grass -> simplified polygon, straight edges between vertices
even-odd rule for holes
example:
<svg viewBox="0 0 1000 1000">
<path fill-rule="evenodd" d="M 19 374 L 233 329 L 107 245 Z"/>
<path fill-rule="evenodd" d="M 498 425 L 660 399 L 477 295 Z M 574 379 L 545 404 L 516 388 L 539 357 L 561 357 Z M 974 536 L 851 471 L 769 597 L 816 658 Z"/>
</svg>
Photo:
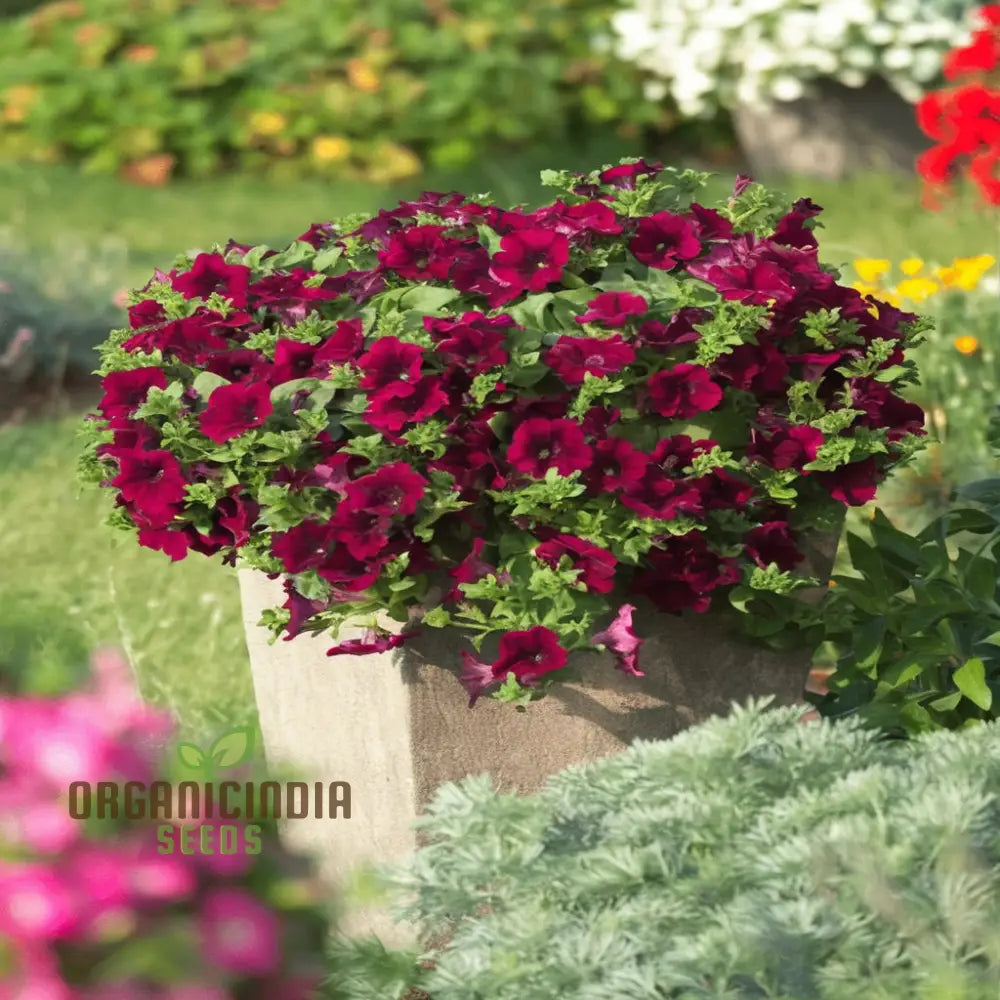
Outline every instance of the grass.
<svg viewBox="0 0 1000 1000">
<path fill-rule="evenodd" d="M 75 417 L 0 428 L 0 667 L 8 665 L 40 687 L 58 685 L 68 665 L 82 665 L 93 646 L 110 641 L 124 649 L 135 667 L 144 696 L 180 715 L 186 737 L 196 740 L 253 719 L 254 707 L 234 574 L 214 561 L 194 554 L 177 564 L 103 525 L 109 500 L 96 492 L 80 493 L 75 482 Z M 462 175 L 426 176 L 387 191 L 360 184 L 308 182 L 277 187 L 256 179 L 235 177 L 158 189 L 131 188 L 105 177 L 82 178 L 68 168 L 0 168 L 0 226 L 12 222 L 29 252 L 70 233 L 97 243 L 106 238 L 126 240 L 133 254 L 121 285 L 141 285 L 156 265 L 167 265 L 178 252 L 228 239 L 282 245 L 313 222 L 356 211 L 373 211 L 424 190 L 492 191 L 503 203 L 537 203 L 547 196 L 538 184 L 538 171 L 546 166 L 580 169 L 628 155 L 627 148 L 554 152 L 542 150 L 514 161 L 494 161 Z M 859 256 L 903 257 L 914 254 L 936 261 L 996 250 L 996 223 L 985 222 L 968 194 L 941 215 L 922 210 L 916 182 L 873 176 L 836 184 L 792 179 L 778 184 L 789 194 L 810 197 L 824 208 L 823 257 L 837 265 Z M 713 181 L 714 196 L 723 197 L 732 186 L 731 172 Z"/>
</svg>

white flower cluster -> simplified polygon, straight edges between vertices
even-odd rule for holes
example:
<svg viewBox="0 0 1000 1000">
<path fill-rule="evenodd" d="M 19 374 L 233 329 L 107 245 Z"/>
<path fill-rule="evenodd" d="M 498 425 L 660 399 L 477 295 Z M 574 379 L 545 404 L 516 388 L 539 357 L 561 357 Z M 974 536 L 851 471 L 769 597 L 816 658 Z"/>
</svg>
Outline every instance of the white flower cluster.
<svg viewBox="0 0 1000 1000">
<path fill-rule="evenodd" d="M 655 74 L 646 91 L 652 101 L 671 95 L 682 113 L 691 116 L 710 114 L 721 107 L 762 106 L 806 96 L 812 81 L 828 77 L 850 87 L 860 87 L 872 76 L 882 76 L 906 101 L 915 101 L 940 78 L 943 53 L 968 41 L 976 24 L 977 0 L 633 0 L 633 8 L 616 14 L 612 24 L 617 54 Z"/>
</svg>

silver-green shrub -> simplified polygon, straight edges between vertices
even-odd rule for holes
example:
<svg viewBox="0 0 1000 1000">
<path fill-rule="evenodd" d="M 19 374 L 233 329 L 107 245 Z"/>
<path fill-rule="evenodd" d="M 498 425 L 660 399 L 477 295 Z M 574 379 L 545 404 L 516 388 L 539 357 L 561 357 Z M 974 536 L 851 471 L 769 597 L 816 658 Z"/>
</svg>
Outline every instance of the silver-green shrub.
<svg viewBox="0 0 1000 1000">
<path fill-rule="evenodd" d="M 399 955 L 387 956 L 369 944 L 338 949 L 338 970 L 331 997 L 398 998 L 409 985 L 437 1000 L 746 1000 L 982 1000 L 1000 995 L 1000 726 L 988 722 L 958 733 L 939 731 L 908 742 L 886 740 L 855 721 L 800 723 L 801 708 L 768 709 L 765 698 L 662 742 L 644 742 L 617 756 L 561 772 L 535 797 L 498 795 L 485 776 L 443 786 L 420 826 L 430 840 L 395 884 L 415 899 L 407 913 L 419 920 L 429 941 L 450 927 L 450 941 L 424 954 L 436 967 L 405 977 Z"/>
</svg>

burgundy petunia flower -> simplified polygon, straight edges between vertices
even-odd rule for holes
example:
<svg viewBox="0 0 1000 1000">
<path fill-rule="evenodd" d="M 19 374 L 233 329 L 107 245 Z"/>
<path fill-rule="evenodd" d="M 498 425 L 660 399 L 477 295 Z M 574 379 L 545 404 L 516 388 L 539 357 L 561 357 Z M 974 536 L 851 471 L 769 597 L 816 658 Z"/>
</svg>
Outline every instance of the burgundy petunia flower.
<svg viewBox="0 0 1000 1000">
<path fill-rule="evenodd" d="M 638 657 L 643 640 L 636 635 L 633 629 L 632 616 L 636 609 L 634 605 L 624 604 L 619 609 L 608 628 L 593 635 L 590 641 L 595 645 L 602 645 L 616 656 L 616 669 L 636 677 L 643 677 L 646 673 L 639 668 Z"/>
<path fill-rule="evenodd" d="M 824 443 L 824 435 L 819 429 L 804 425 L 780 426 L 769 435 L 762 435 L 755 431 L 751 431 L 751 442 L 747 449 L 747 458 L 758 459 L 778 470 L 791 469 L 801 470 L 804 466 L 815 460 L 819 447 Z"/>
<path fill-rule="evenodd" d="M 160 444 L 161 436 L 158 431 L 142 421 L 135 421 L 124 418 L 112 418 L 108 423 L 108 429 L 113 432 L 113 439 L 110 443 L 99 445 L 97 449 L 98 456 L 108 455 L 115 456 L 122 452 L 155 449 Z"/>
<path fill-rule="evenodd" d="M 149 527 L 164 527 L 173 520 L 185 498 L 185 479 L 179 462 L 171 452 L 164 450 L 137 450 L 130 452 L 121 450 L 116 456 L 121 471 L 109 483 L 119 489 L 122 499 L 132 505 L 149 523 Z"/>
<path fill-rule="evenodd" d="M 634 163 L 617 165 L 603 170 L 599 175 L 599 179 L 602 184 L 609 184 L 620 189 L 634 190 L 636 186 L 636 179 L 641 176 L 655 176 L 663 171 L 665 165 L 656 161 L 648 164 L 644 158 Z"/>
<path fill-rule="evenodd" d="M 537 479 L 543 479 L 549 468 L 554 468 L 563 476 L 585 469 L 592 463 L 593 451 L 586 443 L 582 428 L 574 420 L 535 418 L 522 422 L 515 430 L 507 454 L 507 460 L 514 469 Z"/>
<path fill-rule="evenodd" d="M 650 567 L 635 574 L 630 592 L 646 595 L 661 611 L 678 614 L 686 609 L 702 614 L 710 609 L 711 591 L 740 581 L 742 575 L 736 560 L 721 557 L 709 549 L 700 532 L 695 531 L 688 535 L 669 539 L 664 549 L 652 549 L 648 556 Z"/>
<path fill-rule="evenodd" d="M 469 708 L 473 707 L 476 701 L 487 687 L 504 681 L 509 673 L 513 673 L 520 684 L 531 687 L 542 676 L 563 668 L 568 658 L 568 652 L 558 643 L 558 636 L 551 630 L 542 626 L 536 626 L 530 629 L 505 633 L 499 640 L 499 658 L 491 665 L 476 659 L 466 651 L 462 651 L 464 669 L 460 679 L 470 695 Z"/>
<path fill-rule="evenodd" d="M 716 446 L 716 442 L 708 439 L 692 440 L 689 435 L 681 434 L 659 440 L 650 455 L 650 460 L 668 476 L 680 476 L 685 469 L 691 465 L 696 456 L 707 453 Z"/>
<path fill-rule="evenodd" d="M 600 377 L 618 372 L 635 360 L 635 350 L 628 344 L 624 343 L 619 333 L 607 338 L 560 336 L 558 341 L 543 353 L 542 359 L 560 378 L 567 385 L 574 386 L 582 384 L 587 373 Z"/>
<path fill-rule="evenodd" d="M 287 571 L 292 574 L 299 574 L 318 567 L 325 561 L 333 546 L 333 542 L 330 525 L 313 520 L 307 520 L 283 532 L 271 535 L 270 544 L 271 554 L 280 561 Z"/>
<path fill-rule="evenodd" d="M 689 208 L 694 218 L 700 240 L 709 242 L 727 240 L 733 236 L 733 228 L 731 222 L 714 209 L 707 208 L 694 202 Z"/>
<path fill-rule="evenodd" d="M 404 230 L 389 237 L 386 248 L 378 252 L 377 258 L 384 269 L 393 271 L 401 277 L 413 281 L 446 280 L 453 262 L 454 241 L 443 237 L 446 227 L 439 225 L 423 225 Z"/>
<path fill-rule="evenodd" d="M 328 601 L 307 598 L 298 593 L 293 580 L 286 578 L 283 585 L 287 598 L 285 602 L 281 607 L 289 612 L 289 621 L 285 623 L 283 641 L 290 641 L 302 632 L 305 624 L 313 617 L 328 607 Z"/>
<path fill-rule="evenodd" d="M 131 329 L 138 329 L 166 322 L 167 318 L 163 305 L 152 299 L 146 299 L 128 308 L 127 312 Z"/>
<path fill-rule="evenodd" d="M 500 239 L 500 250 L 491 258 L 489 274 L 495 281 L 512 289 L 540 292 L 545 290 L 547 285 L 561 280 L 563 270 L 569 259 L 569 243 L 566 235 L 545 229 L 531 228 L 510 233 Z"/>
<path fill-rule="evenodd" d="M 251 429 L 261 426 L 273 411 L 270 395 L 270 387 L 262 383 L 238 383 L 216 388 L 209 397 L 207 407 L 199 416 L 199 425 L 203 434 L 211 440 L 220 444 L 239 436 Z"/>
<path fill-rule="evenodd" d="M 394 649 L 404 644 L 406 640 L 419 634 L 418 632 L 405 632 L 393 634 L 381 634 L 374 629 L 368 628 L 362 638 L 346 640 L 333 647 L 327 651 L 326 656 L 345 655 L 363 655 L 371 653 L 379 653 Z"/>
<path fill-rule="evenodd" d="M 360 383 L 361 388 L 370 389 L 377 389 L 400 382 L 416 383 L 420 378 L 421 368 L 424 356 L 424 348 L 415 344 L 405 343 L 393 336 L 387 336 L 375 341 L 369 350 L 358 359 L 358 365 L 364 373 Z"/>
<path fill-rule="evenodd" d="M 861 506 L 875 499 L 877 492 L 877 485 L 882 477 L 873 458 L 869 458 L 862 461 L 849 464 L 832 471 L 816 473 L 816 477 L 829 491 L 831 497 L 847 506 Z"/>
<path fill-rule="evenodd" d="M 663 417 L 683 419 L 714 409 L 723 399 L 723 389 L 712 381 L 711 375 L 707 369 L 698 365 L 680 364 L 654 375 L 648 380 L 649 401 L 654 411 Z"/>
<path fill-rule="evenodd" d="M 440 411 L 450 403 L 448 395 L 441 389 L 438 378 L 429 374 L 412 385 L 402 381 L 383 386 L 369 397 L 369 405 L 363 415 L 366 422 L 383 433 L 400 431 L 404 425 L 424 421 Z"/>
<path fill-rule="evenodd" d="M 709 473 L 692 481 L 692 485 L 700 494 L 700 506 L 704 511 L 719 510 L 741 510 L 755 494 L 755 488 L 752 484 L 737 478 L 723 469 L 714 469 Z"/>
<path fill-rule="evenodd" d="M 628 247 L 636 259 L 650 267 L 663 270 L 671 270 L 682 260 L 690 260 L 698 256 L 702 249 L 695 224 L 687 217 L 668 212 L 660 212 L 640 220 L 635 234 Z"/>
<path fill-rule="evenodd" d="M 924 426 L 925 414 L 919 406 L 909 402 L 894 394 L 888 385 L 866 378 L 857 378 L 851 382 L 852 408 L 863 411 L 863 416 L 857 417 L 857 422 L 863 426 L 888 428 L 887 439 L 896 442 L 908 434 L 922 435 L 926 433 Z"/>
<path fill-rule="evenodd" d="M 574 318 L 577 323 L 596 323 L 605 327 L 619 328 L 625 325 L 630 317 L 644 315 L 648 310 L 648 303 L 643 296 L 625 292 L 608 291 L 600 294 L 587 303 L 587 311 Z"/>
<path fill-rule="evenodd" d="M 268 377 L 271 367 L 270 362 L 261 352 L 251 349 L 237 349 L 212 356 L 205 364 L 206 370 L 219 375 L 231 382 L 257 381 Z"/>
<path fill-rule="evenodd" d="M 622 232 L 623 225 L 618 221 L 615 211 L 609 206 L 599 201 L 590 201 L 570 206 L 558 199 L 553 205 L 539 210 L 534 213 L 535 220 L 572 239 L 582 234 L 593 235 L 616 235 Z"/>
<path fill-rule="evenodd" d="M 360 317 L 338 321 L 334 333 L 319 345 L 314 358 L 314 371 L 318 371 L 319 367 L 327 368 L 332 365 L 341 364 L 358 359 L 364 348 L 364 337 L 362 323 Z"/>
<path fill-rule="evenodd" d="M 580 571 L 578 581 L 583 583 L 589 592 L 600 593 L 610 593 L 614 585 L 615 570 L 617 562 L 613 554 L 605 549 L 572 535 L 558 534 L 553 538 L 543 542 L 535 548 L 535 556 L 554 568 L 558 567 L 560 559 L 564 555 L 569 558 L 574 568 Z"/>
<path fill-rule="evenodd" d="M 748 532 L 744 540 L 746 552 L 758 566 L 765 568 L 771 563 L 775 563 L 782 572 L 792 569 L 805 558 L 797 547 L 795 537 L 786 521 L 778 520 L 764 523 Z"/>
<path fill-rule="evenodd" d="M 495 566 L 479 558 L 487 542 L 481 537 L 477 537 L 473 541 L 471 552 L 453 569 L 449 570 L 449 574 L 456 582 L 449 592 L 443 598 L 444 602 L 460 601 L 463 593 L 460 588 L 460 583 L 475 583 L 489 575 L 497 576 L 500 582 L 510 582 L 509 572 L 505 571 L 498 574 Z"/>
<path fill-rule="evenodd" d="M 638 450 L 627 439 L 616 437 L 609 437 L 595 443 L 593 465 L 584 473 L 584 480 L 591 494 L 609 493 L 628 488 L 641 480 L 650 460 L 648 455 Z"/>
<path fill-rule="evenodd" d="M 338 234 L 336 226 L 331 222 L 315 223 L 310 226 L 308 230 L 296 238 L 296 242 L 305 242 L 318 249 L 335 238 Z"/>
<path fill-rule="evenodd" d="M 635 339 L 636 346 L 658 349 L 666 349 L 679 344 L 696 342 L 701 339 L 701 333 L 695 328 L 695 324 L 703 323 L 713 318 L 710 310 L 693 307 L 682 307 L 666 324 L 655 320 L 650 320 L 642 324 L 637 331 Z"/>
<path fill-rule="evenodd" d="M 104 390 L 104 395 L 98 406 L 98 410 L 108 419 L 131 417 L 135 409 L 145 402 L 150 388 L 166 389 L 167 383 L 166 374 L 159 368 L 152 366 L 112 372 L 101 379 L 101 385 Z"/>
<path fill-rule="evenodd" d="M 352 557 L 359 561 L 368 560 L 381 554 L 389 544 L 389 534 L 392 528 L 391 517 L 382 512 L 355 508 L 348 508 L 341 504 L 330 520 L 330 536 L 337 545 L 345 547 Z"/>
<path fill-rule="evenodd" d="M 794 203 L 791 210 L 778 222 L 772 239 L 778 243 L 798 248 L 814 248 L 819 244 L 812 229 L 807 226 L 806 222 L 822 212 L 822 207 L 815 205 L 809 198 L 801 198 Z"/>
<path fill-rule="evenodd" d="M 730 352 L 719 357 L 711 366 L 710 370 L 715 376 L 726 379 L 737 389 L 752 392 L 759 397 L 780 396 L 785 398 L 790 369 L 788 357 L 769 341 L 763 341 L 758 344 L 745 344 L 737 346 Z"/>
<path fill-rule="evenodd" d="M 516 326 L 512 318 L 505 315 L 487 317 L 480 312 L 464 312 L 459 320 L 428 317 L 424 317 L 424 326 L 436 341 L 435 354 L 458 365 L 473 375 L 507 364 L 509 357 L 506 349 L 507 331 Z"/>
<path fill-rule="evenodd" d="M 388 516 L 398 515 L 407 516 L 414 514 L 429 482 L 405 462 L 400 461 L 385 465 L 371 473 L 346 484 L 346 499 L 339 505 L 339 510 L 364 510 Z"/>
<path fill-rule="evenodd" d="M 672 520 L 680 514 L 696 512 L 700 506 L 700 496 L 697 490 L 690 485 L 680 483 L 667 475 L 653 462 L 648 463 L 641 478 L 636 482 L 628 484 L 623 490 L 620 497 L 622 504 L 644 517 L 662 520 Z"/>
<path fill-rule="evenodd" d="M 214 292 L 228 298 L 235 309 L 244 309 L 248 303 L 248 288 L 251 271 L 249 267 L 242 265 L 229 265 L 221 255 L 201 253 L 196 257 L 190 270 L 173 278 L 171 284 L 173 289 L 182 293 L 187 299 L 198 298 L 206 299 Z"/>
</svg>

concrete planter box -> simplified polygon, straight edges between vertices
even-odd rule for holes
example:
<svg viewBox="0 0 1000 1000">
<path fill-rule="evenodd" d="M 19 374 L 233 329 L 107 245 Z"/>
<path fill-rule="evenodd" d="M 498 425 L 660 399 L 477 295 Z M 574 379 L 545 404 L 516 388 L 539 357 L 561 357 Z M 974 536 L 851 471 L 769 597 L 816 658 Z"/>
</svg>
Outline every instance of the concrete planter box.
<svg viewBox="0 0 1000 1000">
<path fill-rule="evenodd" d="M 868 170 L 913 173 L 915 158 L 931 145 L 916 124 L 914 108 L 881 80 L 873 79 L 860 88 L 850 88 L 832 81 L 818 81 L 817 96 L 774 105 L 765 109 L 739 108 L 733 111 L 734 127 L 754 178 L 778 175 L 799 174 L 815 178 L 837 180 Z"/>
<path fill-rule="evenodd" d="M 280 584 L 255 571 L 240 570 L 239 579 L 259 718 L 269 765 L 291 768 L 306 781 L 348 781 L 351 786 L 351 819 L 297 819 L 284 825 L 289 845 L 314 853 L 329 886 L 345 886 L 359 866 L 404 860 L 417 846 L 412 823 L 439 784 L 488 771 L 502 790 L 530 793 L 564 767 L 622 751 L 635 739 L 666 738 L 710 716 L 728 714 L 732 701 L 773 692 L 779 705 L 799 702 L 810 671 L 809 650 L 777 653 L 754 647 L 732 631 L 725 614 L 670 616 L 636 600 L 635 628 L 645 641 L 640 660 L 648 676 L 639 679 L 620 674 L 608 653 L 574 654 L 570 662 L 581 670 L 583 683 L 566 683 L 524 712 L 485 698 L 470 711 L 467 696 L 457 679 L 461 648 L 472 649 L 455 629 L 428 629 L 396 651 L 362 656 L 325 656 L 334 640 L 303 636 L 269 645 L 267 631 L 257 626 L 262 610 L 284 603 Z M 394 926 L 388 913 L 373 907 L 354 911 L 343 927 L 349 933 L 375 933 L 389 944 L 409 941 L 412 930 Z M 838 536 L 821 536 L 809 550 L 809 565 L 822 581 L 829 575 Z M 482 653 L 492 659 L 497 648 L 485 642 Z M 341 639 L 361 634 L 343 629 Z"/>
</svg>

